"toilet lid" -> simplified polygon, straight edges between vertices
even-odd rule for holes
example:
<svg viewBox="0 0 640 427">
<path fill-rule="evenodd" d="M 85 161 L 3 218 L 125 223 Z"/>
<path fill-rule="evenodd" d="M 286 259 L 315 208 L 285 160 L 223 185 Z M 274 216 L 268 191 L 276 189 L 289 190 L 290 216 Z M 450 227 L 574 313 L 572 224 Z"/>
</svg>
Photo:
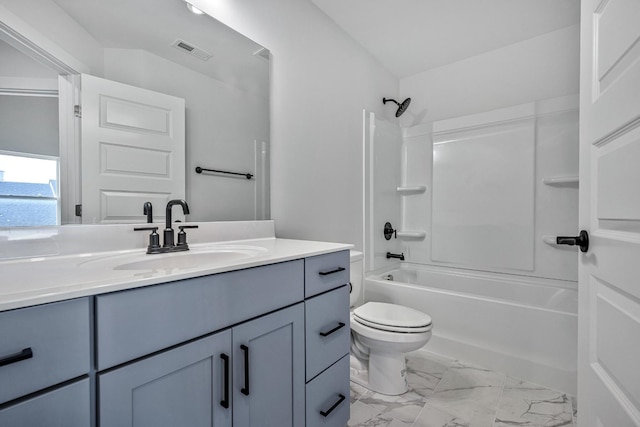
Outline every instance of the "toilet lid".
<svg viewBox="0 0 640 427">
<path fill-rule="evenodd" d="M 362 324 L 379 329 L 400 332 L 424 332 L 430 330 L 432 321 L 431 316 L 414 309 L 394 304 L 375 302 L 368 302 L 354 310 L 354 319 Z"/>
</svg>

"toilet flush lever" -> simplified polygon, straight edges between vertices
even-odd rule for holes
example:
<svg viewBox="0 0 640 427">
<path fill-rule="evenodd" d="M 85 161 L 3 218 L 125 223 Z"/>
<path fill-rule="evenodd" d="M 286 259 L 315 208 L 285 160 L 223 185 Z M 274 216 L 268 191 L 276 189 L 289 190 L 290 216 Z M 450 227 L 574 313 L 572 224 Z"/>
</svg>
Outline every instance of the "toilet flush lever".
<svg viewBox="0 0 640 427">
<path fill-rule="evenodd" d="M 576 245 L 579 246 L 582 252 L 587 252 L 589 247 L 589 241 L 588 232 L 585 230 L 581 230 L 579 236 L 572 237 L 568 236 L 556 236 L 556 244 L 561 245 L 567 245 L 572 246 Z"/>
</svg>

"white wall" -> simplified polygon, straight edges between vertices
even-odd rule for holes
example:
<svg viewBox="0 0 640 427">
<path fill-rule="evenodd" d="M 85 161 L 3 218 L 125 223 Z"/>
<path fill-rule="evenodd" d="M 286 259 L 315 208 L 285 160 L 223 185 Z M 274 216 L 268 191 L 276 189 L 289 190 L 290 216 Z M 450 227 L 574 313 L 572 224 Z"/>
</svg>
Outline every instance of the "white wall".
<svg viewBox="0 0 640 427">
<path fill-rule="evenodd" d="M 218 1 L 194 0 L 194 5 L 269 49 L 272 53 L 271 130 L 272 160 L 271 166 L 272 192 L 272 216 L 276 223 L 276 233 L 280 237 L 323 240 L 352 243 L 361 250 L 363 238 L 362 212 L 362 112 L 363 108 L 392 120 L 395 110 L 382 104 L 382 97 L 398 95 L 398 81 L 308 0 L 222 0 Z"/>
<path fill-rule="evenodd" d="M 401 117 L 401 126 L 408 127 L 423 123 L 482 112 L 549 98 L 578 93 L 579 77 L 579 26 L 575 25 L 480 55 L 417 74 L 400 81 L 400 98 L 412 97 L 410 110 Z"/>
<path fill-rule="evenodd" d="M 66 62 L 72 66 L 77 66 L 77 70 L 83 72 L 101 76 L 103 67 L 102 46 L 81 26 L 70 17 L 58 6 L 50 0 L 2 0 L 0 7 L 0 19 L 13 28 L 18 30 L 30 40 L 43 48 L 57 58 Z"/>
</svg>

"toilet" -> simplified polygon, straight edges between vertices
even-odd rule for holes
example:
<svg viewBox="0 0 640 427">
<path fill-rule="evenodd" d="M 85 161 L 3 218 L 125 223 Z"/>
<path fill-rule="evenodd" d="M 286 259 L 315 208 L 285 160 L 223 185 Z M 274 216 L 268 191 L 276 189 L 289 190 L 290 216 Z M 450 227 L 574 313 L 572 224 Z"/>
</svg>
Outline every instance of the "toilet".
<svg viewBox="0 0 640 427">
<path fill-rule="evenodd" d="M 362 305 L 363 269 L 363 253 L 351 250 L 351 270 L 350 317 L 351 335 L 350 380 L 368 389 L 381 394 L 390 395 L 400 395 L 408 390 L 406 376 L 405 353 L 419 349 L 427 343 L 431 336 L 432 322 L 430 316 L 412 308 L 394 304 L 378 302 L 367 302 Z"/>
</svg>

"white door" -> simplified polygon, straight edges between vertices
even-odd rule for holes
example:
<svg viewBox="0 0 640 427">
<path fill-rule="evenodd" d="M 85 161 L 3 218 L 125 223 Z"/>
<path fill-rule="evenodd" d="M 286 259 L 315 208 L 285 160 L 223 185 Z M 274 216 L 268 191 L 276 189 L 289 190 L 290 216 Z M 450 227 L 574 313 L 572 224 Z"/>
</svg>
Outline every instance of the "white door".
<svg viewBox="0 0 640 427">
<path fill-rule="evenodd" d="M 170 199 L 185 199 L 185 104 L 184 99 L 87 75 L 82 75 L 81 88 L 82 119 L 81 128 L 82 222 L 91 224 L 106 223 L 129 223 L 144 222 L 143 204 L 148 201 L 153 204 L 155 221 L 164 221 L 165 205 Z"/>
<path fill-rule="evenodd" d="M 580 427 L 615 427 L 640 426 L 640 0 L 582 0 L 581 36 L 580 189 L 580 225 L 591 233 L 591 246 L 588 252 L 580 255 L 580 274 L 578 390 L 578 420 Z"/>
</svg>

